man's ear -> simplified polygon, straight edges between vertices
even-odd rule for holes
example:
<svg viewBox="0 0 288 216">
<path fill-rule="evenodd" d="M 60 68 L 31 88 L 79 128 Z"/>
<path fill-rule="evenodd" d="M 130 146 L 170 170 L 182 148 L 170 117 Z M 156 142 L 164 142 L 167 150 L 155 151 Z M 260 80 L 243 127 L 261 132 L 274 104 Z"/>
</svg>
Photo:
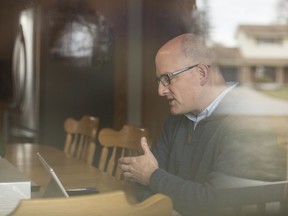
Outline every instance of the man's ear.
<svg viewBox="0 0 288 216">
<path fill-rule="evenodd" d="M 205 85 L 207 83 L 208 77 L 208 70 L 209 70 L 208 66 L 203 64 L 199 64 L 198 68 L 200 75 L 200 83 L 201 85 Z"/>
</svg>

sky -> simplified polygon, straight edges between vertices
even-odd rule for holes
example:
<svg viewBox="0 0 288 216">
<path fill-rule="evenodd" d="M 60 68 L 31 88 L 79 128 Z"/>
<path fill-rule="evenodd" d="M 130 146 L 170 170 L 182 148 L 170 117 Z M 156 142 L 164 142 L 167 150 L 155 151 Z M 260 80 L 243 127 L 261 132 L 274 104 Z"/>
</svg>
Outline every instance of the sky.
<svg viewBox="0 0 288 216">
<path fill-rule="evenodd" d="M 275 23 L 276 17 L 276 8 L 277 0 L 207 0 L 209 9 L 210 24 L 212 27 L 210 31 L 211 38 L 215 42 L 223 44 L 230 47 L 237 46 L 237 43 L 234 38 L 237 27 L 240 24 L 268 24 Z M 202 5 L 203 0 L 198 0 L 197 3 L 201 9 Z"/>
</svg>

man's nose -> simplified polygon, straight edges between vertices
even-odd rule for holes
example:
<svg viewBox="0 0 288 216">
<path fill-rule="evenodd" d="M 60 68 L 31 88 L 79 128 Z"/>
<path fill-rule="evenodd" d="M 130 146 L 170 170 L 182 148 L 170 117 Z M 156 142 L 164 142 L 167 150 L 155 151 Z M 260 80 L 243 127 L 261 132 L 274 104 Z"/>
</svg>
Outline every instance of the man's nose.
<svg viewBox="0 0 288 216">
<path fill-rule="evenodd" d="M 158 94 L 161 96 L 165 96 L 168 91 L 168 87 L 163 85 L 160 81 L 158 84 Z"/>
</svg>

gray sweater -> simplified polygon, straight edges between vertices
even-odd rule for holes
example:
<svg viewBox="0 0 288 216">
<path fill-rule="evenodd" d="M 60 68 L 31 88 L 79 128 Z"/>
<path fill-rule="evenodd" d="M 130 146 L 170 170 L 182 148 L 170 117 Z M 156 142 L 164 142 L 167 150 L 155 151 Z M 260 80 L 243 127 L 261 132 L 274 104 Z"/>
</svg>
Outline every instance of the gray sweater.
<svg viewBox="0 0 288 216">
<path fill-rule="evenodd" d="M 285 162 L 281 160 L 281 152 L 277 143 L 277 132 L 275 120 L 265 116 L 252 116 L 248 113 L 239 115 L 233 107 L 245 106 L 250 105 L 243 100 L 238 101 L 234 91 L 226 96 L 211 116 L 199 122 L 194 130 L 194 123 L 184 115 L 174 116 L 170 115 L 165 122 L 161 134 L 152 150 L 159 164 L 159 168 L 152 175 L 150 179 L 150 183 L 148 187 L 138 186 L 139 192 L 139 198 L 142 200 L 155 193 L 162 193 L 169 196 L 173 200 L 174 209 L 181 213 L 182 215 L 209 214 L 214 211 L 214 206 L 217 205 L 217 180 L 219 175 L 232 176 L 257 180 L 272 181 L 281 180 L 285 178 Z M 231 184 L 228 179 L 221 182 L 222 187 Z"/>
</svg>

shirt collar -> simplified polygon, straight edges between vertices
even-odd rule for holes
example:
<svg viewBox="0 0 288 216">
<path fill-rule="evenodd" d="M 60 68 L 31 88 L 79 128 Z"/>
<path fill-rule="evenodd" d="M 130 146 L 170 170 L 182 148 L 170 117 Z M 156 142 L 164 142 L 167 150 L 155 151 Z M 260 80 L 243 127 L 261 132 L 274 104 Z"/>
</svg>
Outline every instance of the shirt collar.
<svg viewBox="0 0 288 216">
<path fill-rule="evenodd" d="M 200 121 L 209 117 L 217 107 L 221 101 L 225 96 L 228 92 L 238 85 L 240 83 L 230 82 L 231 83 L 226 83 L 230 86 L 227 88 L 222 92 L 198 115 L 197 116 L 191 113 L 188 113 L 184 115 L 189 119 L 194 122 L 194 128 L 195 130 L 196 126 Z"/>
</svg>

